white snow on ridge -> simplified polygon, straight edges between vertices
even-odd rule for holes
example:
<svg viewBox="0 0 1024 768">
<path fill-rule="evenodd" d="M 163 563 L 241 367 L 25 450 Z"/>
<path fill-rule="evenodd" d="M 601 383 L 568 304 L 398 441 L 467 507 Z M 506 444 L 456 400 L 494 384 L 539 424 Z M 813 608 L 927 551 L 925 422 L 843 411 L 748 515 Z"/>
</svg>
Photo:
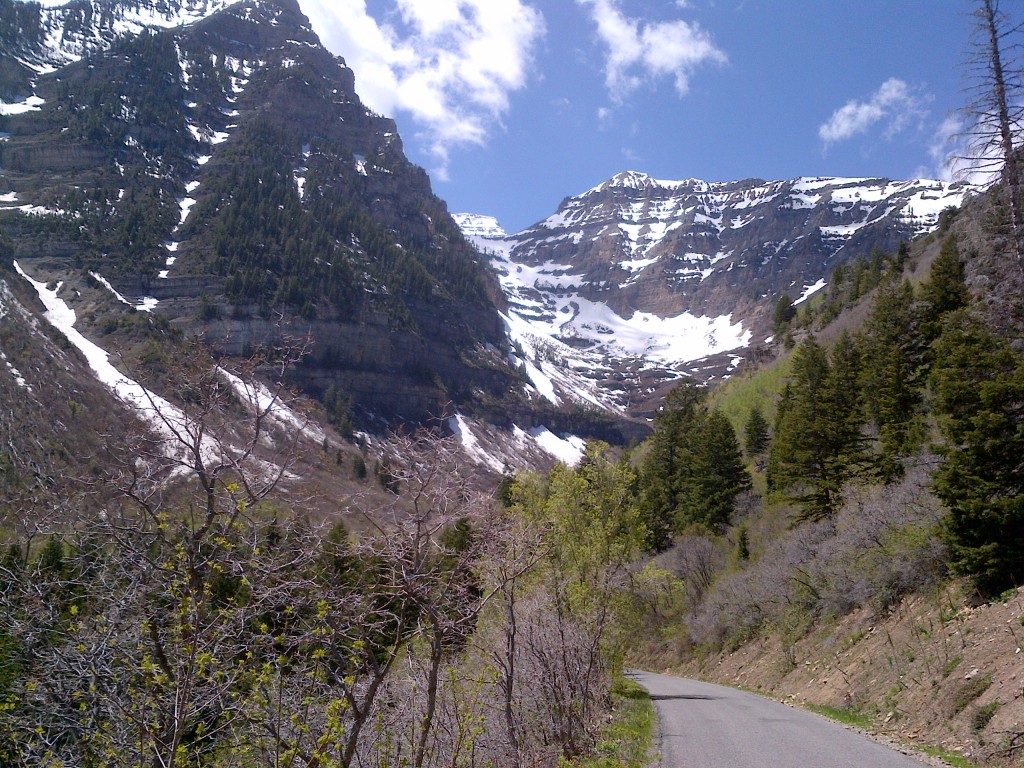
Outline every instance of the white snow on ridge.
<svg viewBox="0 0 1024 768">
<path fill-rule="evenodd" d="M 264 413 L 287 431 L 299 432 L 315 443 L 321 443 L 327 438 L 322 429 L 308 419 L 297 413 L 282 400 L 279 394 L 272 391 L 264 384 L 254 379 L 247 381 L 220 367 L 217 371 L 232 387 L 244 405 L 252 412 Z"/>
<path fill-rule="evenodd" d="M 79 60 L 92 51 L 105 49 L 120 37 L 137 35 L 147 28 L 170 28 L 194 23 L 228 6 L 233 0 L 184 0 L 177 9 L 153 0 L 140 0 L 132 7 L 121 7 L 111 14 L 92 14 L 91 22 L 83 25 L 80 10 L 67 0 L 42 0 L 42 26 L 45 36 L 41 58 L 31 60 L 19 59 L 19 62 L 39 74 L 53 72 L 60 66 Z"/>
<path fill-rule="evenodd" d="M 476 237 L 498 239 L 506 238 L 507 234 L 495 217 L 485 215 L 468 213 L 456 213 L 451 216 L 467 238 Z"/>
<path fill-rule="evenodd" d="M 457 414 L 448 420 L 448 427 L 456 437 L 464 450 L 476 463 L 485 465 L 498 472 L 503 472 L 505 467 L 504 462 L 496 458 L 483 449 L 464 416 Z"/>
<path fill-rule="evenodd" d="M 538 396 L 560 406 L 566 396 L 573 401 L 609 407 L 607 397 L 599 394 L 593 379 L 595 373 L 606 369 L 608 356 L 646 359 L 646 365 L 673 365 L 748 346 L 752 334 L 729 317 L 699 317 L 686 313 L 665 319 L 642 311 L 624 319 L 602 303 L 583 298 L 576 292 L 585 277 L 570 273 L 571 266 L 551 262 L 535 266 L 512 261 L 511 252 L 516 240 L 466 235 L 480 250 L 489 254 L 510 305 L 508 314 L 503 315 L 508 336 L 523 352 L 523 358 L 515 358 L 511 363 L 522 367 Z M 564 343 L 564 338 L 585 339 L 584 350 Z M 626 268 L 644 268 L 644 260 L 626 260 Z M 695 267 L 695 274 L 703 278 L 703 271 Z"/>
<path fill-rule="evenodd" d="M 586 447 L 586 441 L 573 435 L 558 436 L 544 426 L 533 428 L 528 432 L 513 424 L 510 440 L 507 432 L 502 436 L 492 428 L 458 414 L 447 420 L 449 428 L 470 460 L 495 472 L 502 473 L 509 467 L 520 464 L 524 455 L 531 452 L 542 453 L 571 466 L 577 465 L 582 458 Z"/>
<path fill-rule="evenodd" d="M 152 297 L 144 297 L 135 303 L 131 302 L 113 287 L 103 276 L 96 272 L 90 271 L 89 274 L 102 285 L 122 303 L 129 306 L 138 311 L 150 312 L 159 304 L 158 300 Z"/>
<path fill-rule="evenodd" d="M 576 466 L 583 457 L 586 446 L 585 440 L 574 436 L 563 438 L 557 436 L 545 427 L 541 426 L 530 430 L 530 434 L 541 448 L 561 462 L 570 466 Z"/>
<path fill-rule="evenodd" d="M 812 295 L 816 293 L 827 285 L 827 283 L 823 278 L 810 285 L 805 286 L 801 295 L 798 299 L 793 302 L 794 305 L 799 304 L 809 299 Z"/>
</svg>

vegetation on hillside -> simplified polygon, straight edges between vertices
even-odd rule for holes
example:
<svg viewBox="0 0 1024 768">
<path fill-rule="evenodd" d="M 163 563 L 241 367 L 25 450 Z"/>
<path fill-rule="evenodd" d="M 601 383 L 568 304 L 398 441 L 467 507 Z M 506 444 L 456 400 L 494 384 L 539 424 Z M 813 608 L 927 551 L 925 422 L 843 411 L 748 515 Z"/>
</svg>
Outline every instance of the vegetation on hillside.
<svg viewBox="0 0 1024 768">
<path fill-rule="evenodd" d="M 295 456 L 265 394 L 246 377 L 228 388 L 224 371 L 201 356 L 180 364 L 168 360 L 162 374 L 181 396 L 179 406 L 152 400 L 162 435 L 139 428 L 108 446 L 112 462 L 103 477 L 85 477 L 77 514 L 20 501 L 1 507 L 0 591 L 0 762 L 5 765 L 218 766 L 266 764 L 351 766 L 557 765 L 595 751 L 636 615 L 626 584 L 645 539 L 627 462 L 612 460 L 608 446 L 592 444 L 581 466 L 516 480 L 500 505 L 480 494 L 463 468 L 456 439 L 423 432 L 394 439 L 381 474 L 393 503 L 371 507 L 354 498 L 343 517 L 315 518 L 282 491 Z M 116 490 L 100 509 L 86 502 L 98 487 Z"/>
</svg>

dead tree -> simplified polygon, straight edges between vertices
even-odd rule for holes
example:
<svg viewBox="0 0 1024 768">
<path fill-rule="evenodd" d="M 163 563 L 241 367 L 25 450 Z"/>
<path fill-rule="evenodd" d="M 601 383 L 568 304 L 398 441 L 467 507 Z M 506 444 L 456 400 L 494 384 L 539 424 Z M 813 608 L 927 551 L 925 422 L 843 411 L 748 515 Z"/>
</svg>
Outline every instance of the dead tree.
<svg viewBox="0 0 1024 768">
<path fill-rule="evenodd" d="M 1011 245 L 1022 290 L 1024 290 L 1024 212 L 1022 208 L 1020 140 L 1024 115 L 1024 74 L 1021 69 L 1019 38 L 1024 24 L 1012 22 L 1001 8 L 1000 0 L 979 0 L 973 13 L 974 27 L 966 65 L 970 83 L 968 91 L 970 101 L 965 110 L 971 122 L 967 133 L 968 145 L 967 160 L 972 171 L 998 175 L 1008 212 Z"/>
</svg>

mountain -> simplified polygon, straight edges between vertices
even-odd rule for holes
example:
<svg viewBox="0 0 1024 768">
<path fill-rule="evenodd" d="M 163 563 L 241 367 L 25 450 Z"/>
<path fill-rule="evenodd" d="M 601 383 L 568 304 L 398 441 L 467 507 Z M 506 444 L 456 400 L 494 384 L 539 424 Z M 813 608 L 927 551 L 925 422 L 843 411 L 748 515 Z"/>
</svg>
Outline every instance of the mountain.
<svg viewBox="0 0 1024 768">
<path fill-rule="evenodd" d="M 359 101 L 352 70 L 323 48 L 294 0 L 252 0 L 230 4 L 210 0 L 76 1 L 52 10 L 6 0 L 0 3 L 4 103 L 0 107 L 0 227 L 12 245 L 8 258 L 38 279 L 63 279 L 66 291 L 75 289 L 73 279 L 97 275 L 134 306 L 153 311 L 190 336 L 202 333 L 210 344 L 233 355 L 287 339 L 307 339 L 308 353 L 293 383 L 368 424 L 425 419 L 452 402 L 461 407 L 497 402 L 520 389 L 520 376 L 501 349 L 508 347 L 498 313 L 504 299 L 486 261 L 466 243 L 422 169 L 407 161 L 393 120 L 374 114 Z"/>
<path fill-rule="evenodd" d="M 61 286 L 57 297 L 76 313 L 76 328 L 88 341 L 142 359 L 150 346 L 201 337 L 212 350 L 241 358 L 272 345 L 299 344 L 306 353 L 289 382 L 322 403 L 330 420 L 345 434 L 356 427 L 375 431 L 440 415 L 495 468 L 535 444 L 574 433 L 622 443 L 641 436 L 665 386 L 686 374 L 706 381 L 726 375 L 768 337 L 773 300 L 783 290 L 796 298 L 846 259 L 875 247 L 889 248 L 934 226 L 940 210 L 959 202 L 965 190 L 933 182 L 822 179 L 787 182 L 664 182 L 630 171 L 566 201 L 552 217 L 510 237 L 492 217 L 460 217 L 461 232 L 423 170 L 407 160 L 394 121 L 369 111 L 358 98 L 355 73 L 322 46 L 295 0 L 75 0 L 58 9 L 0 0 L 0 280 Z M 23 307 L 42 316 L 25 290 L 15 291 Z M 508 434 L 488 434 L 486 422 L 501 426 Z"/>
<path fill-rule="evenodd" d="M 876 249 L 894 252 L 902 243 L 936 228 L 943 209 L 959 206 L 971 189 L 966 185 L 919 179 L 902 182 L 880 179 L 807 178 L 767 182 L 756 178 L 722 184 L 698 180 L 664 181 L 629 170 L 581 194 L 565 199 L 554 214 L 521 232 L 507 236 L 493 218 L 468 214 L 456 215 L 465 235 L 491 257 L 510 305 L 505 321 L 528 362 L 527 371 L 536 387 L 554 402 L 568 397 L 595 400 L 620 409 L 643 408 L 664 382 L 686 375 L 706 381 L 722 377 L 771 337 L 773 309 L 782 293 L 799 302 L 825 286 L 835 268 Z"/>
</svg>

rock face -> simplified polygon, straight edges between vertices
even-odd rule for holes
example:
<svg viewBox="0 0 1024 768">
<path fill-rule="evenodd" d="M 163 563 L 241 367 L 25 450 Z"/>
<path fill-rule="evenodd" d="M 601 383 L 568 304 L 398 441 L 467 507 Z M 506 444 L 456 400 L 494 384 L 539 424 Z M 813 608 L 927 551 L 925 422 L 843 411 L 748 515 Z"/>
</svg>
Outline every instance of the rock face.
<svg viewBox="0 0 1024 768">
<path fill-rule="evenodd" d="M 323 48 L 295 0 L 75 0 L 58 9 L 0 0 L 0 157 L 0 227 L 12 243 L 5 259 L 44 264 L 48 274 L 96 272 L 132 301 L 144 299 L 173 325 L 236 354 L 287 338 L 307 340 L 309 352 L 296 380 L 312 394 L 351 404 L 366 421 L 421 420 L 455 405 L 491 404 L 522 390 L 522 379 L 507 359 L 500 287 L 487 263 L 464 239 L 422 170 L 407 160 L 393 121 L 369 111 L 358 99 L 353 71 Z"/>
<path fill-rule="evenodd" d="M 666 318 L 684 311 L 714 316 L 729 314 L 741 319 L 749 318 L 756 303 L 768 295 L 789 292 L 794 299 L 841 263 L 876 248 L 893 252 L 901 241 L 932 231 L 943 208 L 960 205 L 967 186 L 919 179 L 902 182 L 879 179 L 810 178 L 770 182 L 752 179 L 728 183 L 711 183 L 699 180 L 661 181 L 630 170 L 588 191 L 565 200 L 555 214 L 513 237 L 512 261 L 533 266 L 548 263 L 567 265 L 579 276 L 579 295 L 604 302 L 620 315 L 642 310 Z"/>
<path fill-rule="evenodd" d="M 688 374 L 704 381 L 727 374 L 752 346 L 769 336 L 775 300 L 785 292 L 795 301 L 824 286 L 835 268 L 876 248 L 893 253 L 902 242 L 935 229 L 943 209 L 959 205 L 970 190 L 966 185 L 924 180 L 813 178 L 766 182 L 756 179 L 717 184 L 698 180 L 661 181 L 630 170 L 563 202 L 554 214 L 522 232 L 506 236 L 493 218 L 458 214 L 464 233 L 492 258 L 509 301 L 508 325 L 528 360 L 531 379 L 555 401 L 567 396 L 579 399 L 588 382 L 597 384 L 600 400 L 631 408 L 666 381 Z"/>
</svg>

